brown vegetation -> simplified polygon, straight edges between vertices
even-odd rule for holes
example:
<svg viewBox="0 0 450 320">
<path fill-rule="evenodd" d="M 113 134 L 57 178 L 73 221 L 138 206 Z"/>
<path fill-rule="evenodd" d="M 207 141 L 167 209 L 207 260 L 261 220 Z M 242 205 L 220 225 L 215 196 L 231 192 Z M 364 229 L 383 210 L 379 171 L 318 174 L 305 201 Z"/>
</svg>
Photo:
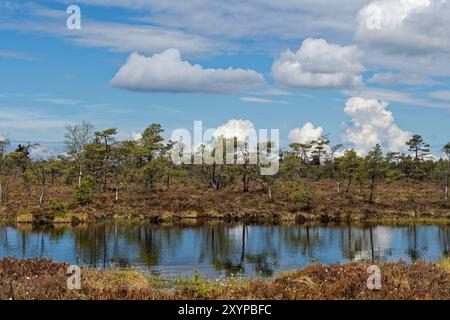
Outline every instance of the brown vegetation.
<svg viewBox="0 0 450 320">
<path fill-rule="evenodd" d="M 264 163 L 255 163 L 252 159 L 266 159 L 266 151 L 273 148 L 272 142 L 259 143 L 257 148 L 250 148 L 248 141 L 219 137 L 207 147 L 203 146 L 193 154 L 184 153 L 184 144 L 164 141 L 162 125 L 151 123 L 144 131 L 140 140 L 117 140 L 117 128 L 109 128 L 94 132 L 92 124 L 84 122 L 67 128 L 65 136 L 68 154 L 52 159 L 37 161 L 31 158 L 32 144 L 19 145 L 11 152 L 7 152 L 8 141 L 0 141 L 0 217 L 20 222 L 47 223 L 75 223 L 91 220 L 117 217 L 143 219 L 155 222 L 176 220 L 187 217 L 211 217 L 230 220 L 265 221 L 346 220 L 409 218 L 448 218 L 450 214 L 448 191 L 450 180 L 450 160 L 431 161 L 429 145 L 418 134 L 405 142 L 409 154 L 394 152 L 384 153 L 378 143 L 365 157 L 348 148 L 338 158 L 337 153 L 343 145 L 332 145 L 326 135 L 308 143 L 292 143 L 287 150 L 276 150 L 279 164 L 271 175 L 262 175 Z M 450 143 L 441 148 L 446 157 L 450 157 Z M 173 156 L 182 154 L 186 161 L 172 161 Z M 192 164 L 193 157 L 200 160 Z"/>
<path fill-rule="evenodd" d="M 64 211 L 56 211 L 52 206 L 54 201 L 46 200 L 39 207 L 37 203 L 39 195 L 38 188 L 32 188 L 28 196 L 24 197 L 19 182 L 13 184 L 9 194 L 9 202 L 0 211 L 0 217 L 23 223 L 46 221 L 67 223 L 92 221 L 100 219 L 118 218 L 147 220 L 155 222 L 172 221 L 188 217 L 207 217 L 228 220 L 273 221 L 338 220 L 352 220 L 414 218 L 450 218 L 450 208 L 444 203 L 432 184 L 425 182 L 415 182 L 401 181 L 381 184 L 377 189 L 377 200 L 371 203 L 364 199 L 364 190 L 358 191 L 344 197 L 337 191 L 336 182 L 332 180 L 310 181 L 310 187 L 316 191 L 317 198 L 313 208 L 306 208 L 300 203 L 293 203 L 288 196 L 288 185 L 281 182 L 277 183 L 274 199 L 270 202 L 260 186 L 252 185 L 249 192 L 241 193 L 239 185 L 218 190 L 206 189 L 194 181 L 190 183 L 174 182 L 169 190 L 156 190 L 151 196 L 138 190 L 126 190 L 117 202 L 114 197 L 114 190 L 96 193 L 92 204 L 83 206 L 73 203 L 73 187 L 65 185 L 48 186 L 46 199 L 58 199 L 65 207 Z"/>
<path fill-rule="evenodd" d="M 386 263 L 380 266 L 382 274 L 382 288 L 378 290 L 370 290 L 366 287 L 368 263 L 355 263 L 343 265 L 312 265 L 295 272 L 286 273 L 267 281 L 258 279 L 240 280 L 207 281 L 197 277 L 188 280 L 166 281 L 159 279 L 152 279 L 137 271 L 127 270 L 82 270 L 82 284 L 80 290 L 68 290 L 66 285 L 67 277 L 66 272 L 67 264 L 57 263 L 42 259 L 20 260 L 13 258 L 0 259 L 0 299 L 256 299 L 428 299 L 450 299 L 450 274 L 448 270 L 448 263 L 441 265 L 419 262 L 409 265 L 403 262 L 393 263 Z"/>
</svg>

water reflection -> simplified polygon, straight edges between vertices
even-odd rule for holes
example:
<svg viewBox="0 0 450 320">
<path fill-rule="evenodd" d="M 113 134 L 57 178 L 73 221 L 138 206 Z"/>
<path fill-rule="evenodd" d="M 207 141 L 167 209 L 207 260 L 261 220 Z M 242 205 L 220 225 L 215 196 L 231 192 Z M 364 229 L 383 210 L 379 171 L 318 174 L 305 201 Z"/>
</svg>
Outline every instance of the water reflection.
<svg viewBox="0 0 450 320">
<path fill-rule="evenodd" d="M 150 225 L 124 225 L 106 224 L 77 227 L 56 227 L 44 229 L 35 229 L 30 226 L 13 227 L 9 226 L 0 226 L 0 257 L 11 256 L 22 258 L 42 256 L 92 267 L 137 267 L 153 273 L 191 275 L 195 269 L 212 276 L 217 276 L 221 274 L 242 274 L 246 276 L 271 276 L 274 272 L 297 268 L 315 262 L 329 263 L 368 260 L 376 262 L 403 259 L 409 262 L 419 259 L 434 261 L 449 255 L 450 241 L 448 225 L 411 225 L 394 227 L 381 225 L 319 224 L 266 226 L 230 224 L 200 221 L 187 225 L 160 226 Z"/>
</svg>

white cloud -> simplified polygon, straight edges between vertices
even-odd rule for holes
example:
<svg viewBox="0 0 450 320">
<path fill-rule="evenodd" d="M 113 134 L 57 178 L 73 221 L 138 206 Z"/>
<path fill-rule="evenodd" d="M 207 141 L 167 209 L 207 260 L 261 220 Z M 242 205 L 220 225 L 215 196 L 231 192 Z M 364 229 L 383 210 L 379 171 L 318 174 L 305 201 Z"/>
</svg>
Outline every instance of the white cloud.
<svg viewBox="0 0 450 320">
<path fill-rule="evenodd" d="M 289 50 L 282 53 L 272 66 L 272 74 L 277 83 L 285 86 L 292 87 L 319 88 L 340 88 L 353 87 L 362 85 L 362 78 L 360 74 L 365 69 L 360 61 L 361 53 L 359 49 L 355 46 L 348 46 L 344 47 L 337 45 L 328 43 L 322 39 L 315 39 L 307 38 L 303 43 L 299 50 L 294 53 Z"/>
<path fill-rule="evenodd" d="M 377 73 L 372 76 L 368 81 L 368 83 L 376 83 L 384 85 L 396 85 L 403 84 L 413 86 L 429 85 L 436 84 L 437 82 L 427 77 L 420 75 L 416 74 L 400 73 L 395 73 L 388 72 L 384 73 Z"/>
<path fill-rule="evenodd" d="M 10 58 L 14 59 L 23 60 L 36 60 L 36 57 L 28 53 L 15 51 L 0 49 L 0 57 Z"/>
<path fill-rule="evenodd" d="M 228 121 L 224 124 L 215 129 L 214 134 L 215 137 L 220 137 L 222 136 L 227 139 L 234 138 L 238 138 L 238 140 L 244 140 L 251 136 L 256 136 L 256 130 L 254 125 L 251 121 L 247 120 L 237 119 L 233 119 Z"/>
<path fill-rule="evenodd" d="M 250 97 L 241 97 L 240 100 L 246 102 L 258 104 L 289 104 L 289 102 L 282 100 L 275 100 L 257 97 L 253 97 L 249 96 Z"/>
<path fill-rule="evenodd" d="M 320 127 L 315 128 L 313 124 L 310 122 L 306 122 L 302 128 L 296 128 L 290 131 L 288 135 L 291 142 L 300 143 L 308 143 L 321 137 L 323 133 L 323 129 L 324 128 Z"/>
<path fill-rule="evenodd" d="M 117 73 L 111 81 L 112 86 L 125 89 L 138 91 L 165 92 L 216 93 L 233 93 L 257 87 L 265 83 L 262 75 L 252 70 L 235 69 L 231 68 L 225 69 L 214 69 L 204 68 L 200 65 L 194 65 L 182 60 L 180 53 L 177 49 L 169 49 L 159 54 L 156 54 L 151 57 L 147 57 L 134 53 L 130 55 L 127 61 Z"/>
<path fill-rule="evenodd" d="M 73 99 L 61 98 L 41 98 L 36 100 L 39 100 L 37 101 L 52 103 L 50 104 L 63 105 L 77 105 L 83 102 L 82 100 Z"/>
<path fill-rule="evenodd" d="M 430 99 L 428 99 L 412 96 L 409 92 L 377 88 L 365 87 L 361 87 L 361 88 L 349 90 L 345 90 L 342 92 L 350 96 L 356 96 L 367 99 L 377 99 L 400 103 L 408 105 L 436 108 L 443 109 L 450 109 L 450 105 L 443 103 L 435 102 Z"/>
<path fill-rule="evenodd" d="M 450 64 L 450 34 L 447 30 L 450 30 L 450 2 L 446 0 L 382 0 L 371 2 L 360 10 L 357 19 L 357 25 L 354 38 L 359 41 L 359 45 L 365 54 L 364 59 L 365 65 L 379 66 L 386 70 L 396 71 L 401 73 L 421 75 L 427 77 L 450 76 L 450 69 L 441 67 Z"/>
<path fill-rule="evenodd" d="M 391 112 L 387 110 L 388 104 L 387 102 L 370 99 L 369 100 L 358 97 L 352 97 L 346 102 L 344 110 L 347 115 L 351 117 L 351 122 L 344 124 L 342 138 L 344 142 L 353 144 L 356 152 L 364 154 L 371 150 L 376 144 L 380 144 L 385 151 L 391 151 L 395 152 L 402 151 L 406 149 L 405 143 L 411 135 L 411 133 L 400 129 L 396 124 L 393 116 Z"/>
<path fill-rule="evenodd" d="M 369 43 L 372 45 L 380 46 L 388 50 L 414 53 L 419 53 L 441 51 L 450 52 L 450 21 L 448 18 L 450 15 L 450 3 L 446 0 L 381 0 L 372 2 L 360 10 L 357 20 L 356 38 Z"/>
<path fill-rule="evenodd" d="M 267 87 L 267 88 L 263 90 L 258 90 L 260 91 L 253 93 L 256 95 L 276 96 L 288 96 L 292 95 L 292 92 L 280 88 L 272 87 Z"/>
<path fill-rule="evenodd" d="M 450 65 L 450 55 L 445 53 L 435 51 L 434 52 L 419 54 L 411 54 L 405 50 L 406 51 L 390 51 L 378 45 L 372 45 L 364 44 L 360 46 L 364 49 L 364 58 L 365 65 L 369 65 L 379 67 L 392 72 L 396 72 L 408 74 L 415 74 L 430 78 L 437 77 L 446 77 L 450 76 L 450 68 L 443 68 L 442 65 Z"/>
<path fill-rule="evenodd" d="M 177 48 L 188 56 L 209 54 L 228 46 L 223 41 L 219 42 L 200 36 L 171 28 L 158 27 L 140 24 L 132 24 L 109 22 L 90 19 L 86 15 L 82 15 L 82 29 L 74 31 L 66 29 L 67 14 L 65 10 L 57 10 L 29 2 L 20 4 L 10 13 L 7 9 L 0 22 L 0 30 L 16 30 L 22 32 L 60 37 L 81 46 L 103 48 L 119 52 L 138 52 L 149 55 L 171 48 Z M 30 55 L 19 54 L 21 58 L 26 58 Z"/>
<path fill-rule="evenodd" d="M 58 118 L 49 117 L 29 108 L 9 107 L 5 106 L 1 106 L 0 111 L 0 129 L 5 130 L 5 129 L 22 130 L 38 130 L 47 131 L 50 129 L 59 129 L 64 128 L 65 124 L 65 120 Z"/>
<path fill-rule="evenodd" d="M 48 160 L 57 158 L 57 155 L 55 151 L 51 149 L 38 145 L 34 146 L 30 149 L 30 157 L 34 160 Z"/>
<path fill-rule="evenodd" d="M 253 42 L 249 48 L 261 45 L 267 47 L 266 39 L 271 42 L 288 39 L 301 39 L 313 34 L 330 33 L 340 35 L 344 33 L 351 36 L 356 13 L 368 0 L 279 0 L 275 1 L 267 0 L 249 0 L 245 1 L 235 0 L 224 1 L 194 0 L 187 1 L 171 0 L 81 0 L 84 4 L 91 5 L 119 6 L 134 10 L 139 11 L 138 21 L 185 30 L 198 34 L 228 39 L 256 39 L 261 41 Z"/>
<path fill-rule="evenodd" d="M 433 98 L 448 101 L 450 101 L 450 90 L 441 90 L 439 91 L 435 91 L 428 94 Z"/>
<path fill-rule="evenodd" d="M 138 132 L 134 132 L 134 130 L 131 134 L 131 137 L 133 141 L 140 141 L 142 138 L 142 134 Z"/>
<path fill-rule="evenodd" d="M 104 47 L 123 52 L 129 52 L 136 51 L 145 54 L 152 54 L 175 47 L 187 55 L 199 55 L 209 53 L 214 51 L 220 46 L 213 41 L 199 36 L 189 34 L 179 31 L 140 25 L 130 25 L 113 23 L 99 22 L 86 22 L 80 34 L 72 37 L 72 41 L 83 46 L 96 47 Z"/>
</svg>

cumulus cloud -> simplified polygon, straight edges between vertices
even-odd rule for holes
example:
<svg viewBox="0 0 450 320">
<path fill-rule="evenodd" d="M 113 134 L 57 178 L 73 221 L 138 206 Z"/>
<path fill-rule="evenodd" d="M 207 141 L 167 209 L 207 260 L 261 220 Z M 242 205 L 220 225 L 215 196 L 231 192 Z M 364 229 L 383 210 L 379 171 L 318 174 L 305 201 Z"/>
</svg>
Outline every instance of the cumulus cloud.
<svg viewBox="0 0 450 320">
<path fill-rule="evenodd" d="M 57 158 L 57 155 L 55 151 L 49 148 L 39 145 L 35 145 L 37 146 L 33 146 L 30 150 L 30 157 L 34 160 L 48 160 Z"/>
<path fill-rule="evenodd" d="M 138 132 L 133 131 L 131 134 L 131 137 L 133 141 L 140 141 L 142 138 L 142 134 Z"/>
<path fill-rule="evenodd" d="M 343 131 L 342 138 L 344 142 L 353 144 L 356 152 L 364 154 L 371 150 L 376 144 L 380 144 L 385 151 L 399 152 L 405 150 L 405 143 L 411 135 L 411 133 L 403 130 L 398 127 L 391 112 L 387 110 L 388 104 L 387 102 L 370 99 L 365 99 L 358 97 L 352 97 L 346 102 L 344 110 L 347 115 L 351 117 L 351 122 L 343 125 Z"/>
<path fill-rule="evenodd" d="M 434 77 L 439 76 L 450 76 L 450 69 L 441 67 L 450 63 L 450 35 L 448 31 L 450 27 L 450 2 L 446 0 L 380 0 L 371 2 L 360 10 L 357 18 L 355 36 L 365 53 L 365 63 L 402 72 Z"/>
<path fill-rule="evenodd" d="M 182 137 L 171 136 L 172 141 L 176 141 L 174 149 L 177 149 L 183 146 L 184 151 L 188 153 L 192 151 L 197 152 L 203 147 L 210 151 L 213 150 L 214 142 L 219 138 L 232 139 L 236 138 L 240 141 L 256 142 L 257 141 L 249 138 L 257 138 L 257 132 L 253 123 L 249 120 L 237 119 L 231 119 L 216 128 L 210 128 L 203 133 L 202 141 L 195 141 L 192 145 L 188 142 L 184 141 Z M 257 146 L 250 144 L 250 149 L 253 149 Z"/>
<path fill-rule="evenodd" d="M 224 124 L 216 128 L 214 132 L 214 137 L 220 137 L 222 136 L 227 139 L 234 138 L 238 138 L 238 140 L 244 140 L 251 136 L 256 136 L 256 130 L 254 125 L 251 121 L 247 120 L 237 119 L 233 119 L 228 121 Z"/>
<path fill-rule="evenodd" d="M 450 35 L 448 31 L 450 27 L 450 20 L 448 19 L 450 12 L 450 3 L 446 0 L 382 0 L 372 2 L 360 10 L 357 18 L 358 22 L 356 32 L 356 36 L 360 39 L 375 44 L 383 46 L 391 50 L 400 50 L 404 52 L 407 50 L 413 53 L 427 52 L 439 50 L 450 52 Z"/>
<path fill-rule="evenodd" d="M 322 39 L 317 39 L 307 38 L 302 44 L 298 51 L 295 53 L 289 50 L 282 53 L 272 66 L 272 74 L 277 83 L 285 86 L 292 87 L 319 88 L 338 88 L 353 87 L 362 85 L 362 77 L 360 73 L 365 70 L 360 61 L 361 53 L 359 49 L 355 46 L 341 46 L 329 43 Z"/>
<path fill-rule="evenodd" d="M 257 87 L 265 83 L 262 75 L 253 70 L 233 69 L 234 68 L 222 69 L 217 69 L 205 68 L 197 64 L 194 65 L 182 60 L 180 52 L 176 49 L 169 49 L 159 54 L 156 54 L 150 57 L 146 57 L 136 53 L 131 54 L 125 64 L 120 69 L 111 81 L 112 86 L 125 89 L 137 91 L 162 92 L 212 93 L 233 93 Z"/>
<path fill-rule="evenodd" d="M 302 128 L 296 128 L 290 131 L 288 135 L 291 142 L 298 143 L 308 143 L 321 137 L 323 132 L 323 128 L 319 127 L 315 128 L 313 124 L 310 122 L 306 122 Z"/>
</svg>

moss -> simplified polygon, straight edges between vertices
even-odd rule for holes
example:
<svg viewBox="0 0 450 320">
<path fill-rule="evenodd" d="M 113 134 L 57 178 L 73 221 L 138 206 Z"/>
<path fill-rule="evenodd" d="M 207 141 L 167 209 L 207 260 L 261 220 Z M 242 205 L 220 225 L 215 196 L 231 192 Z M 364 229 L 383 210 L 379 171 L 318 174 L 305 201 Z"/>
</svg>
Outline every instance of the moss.
<svg viewBox="0 0 450 320">
<path fill-rule="evenodd" d="M 87 269 L 83 269 L 83 282 L 91 288 L 96 290 L 105 291 L 113 289 L 120 287 L 125 287 L 129 290 L 141 290 L 146 289 L 150 287 L 150 282 L 148 277 L 142 272 L 135 270 L 130 269 L 112 270 L 105 270 Z"/>
</svg>

